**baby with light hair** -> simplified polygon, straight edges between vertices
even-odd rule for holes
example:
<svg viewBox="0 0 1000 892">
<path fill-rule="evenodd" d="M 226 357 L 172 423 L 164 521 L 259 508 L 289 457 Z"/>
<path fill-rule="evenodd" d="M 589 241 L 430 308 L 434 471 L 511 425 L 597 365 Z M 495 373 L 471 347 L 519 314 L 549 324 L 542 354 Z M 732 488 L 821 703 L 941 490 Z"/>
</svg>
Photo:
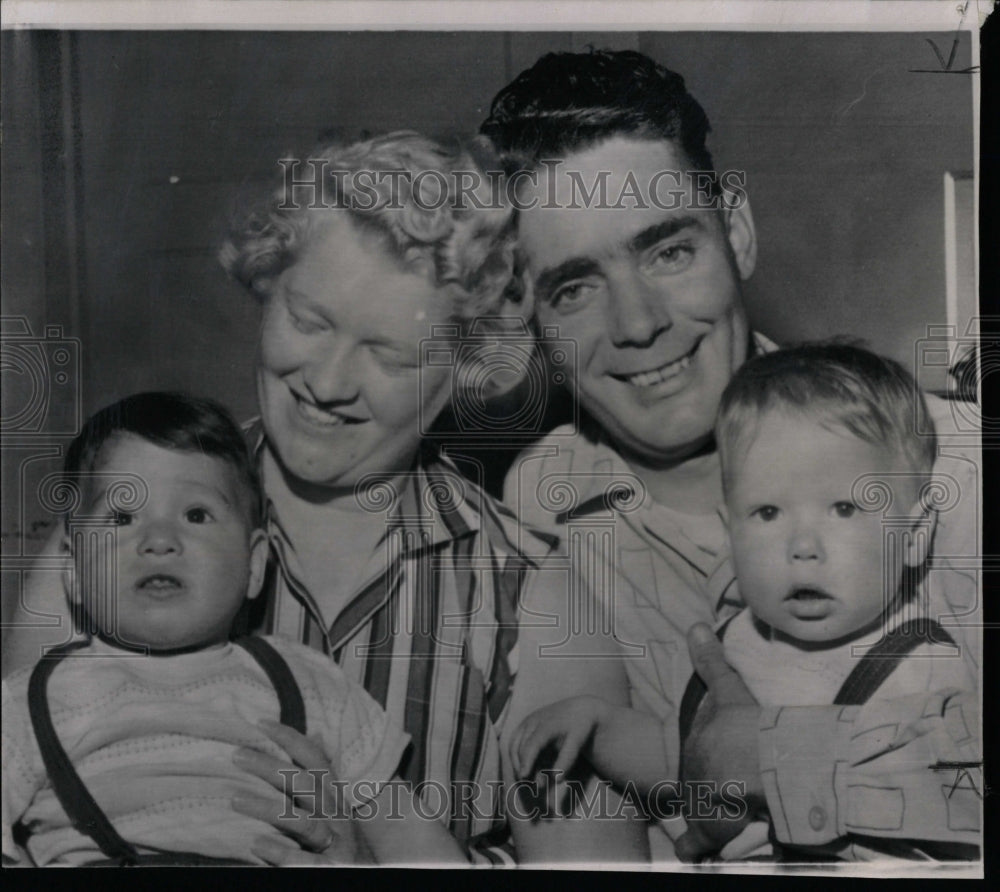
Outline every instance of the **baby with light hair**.
<svg viewBox="0 0 1000 892">
<path fill-rule="evenodd" d="M 726 517 L 739 593 L 747 606 L 719 628 L 727 659 L 762 706 L 862 705 L 868 702 L 945 689 L 976 689 L 978 670 L 973 658 L 914 596 L 918 576 L 926 571 L 936 518 L 929 492 L 937 445 L 924 399 L 912 377 L 897 363 L 846 343 L 804 345 L 755 357 L 739 368 L 723 393 L 715 432 L 722 467 Z M 528 717 L 512 738 L 512 758 L 521 775 L 530 775 L 547 746 L 559 748 L 554 768 L 565 771 L 582 752 L 602 775 L 620 784 L 632 784 L 647 797 L 654 816 L 675 810 L 679 786 L 667 773 L 662 728 L 656 717 L 587 696 L 559 702 Z M 941 796 L 903 803 L 895 790 L 874 791 L 843 834 L 828 845 L 811 849 L 772 845 L 768 821 L 754 821 L 718 854 L 724 860 L 976 860 L 978 829 L 948 821 L 948 785 L 941 782 Z M 947 833 L 931 839 L 894 838 L 885 829 L 900 825 L 904 807 L 939 813 Z M 681 740 L 686 739 L 706 689 L 695 674 L 683 695 L 679 716 Z M 697 827 L 697 802 L 683 802 L 690 827 Z M 731 820 L 746 816 L 733 790 Z M 935 771 L 935 765 L 922 764 L 904 770 Z M 879 829 L 879 838 L 866 836 L 864 828 Z"/>
</svg>

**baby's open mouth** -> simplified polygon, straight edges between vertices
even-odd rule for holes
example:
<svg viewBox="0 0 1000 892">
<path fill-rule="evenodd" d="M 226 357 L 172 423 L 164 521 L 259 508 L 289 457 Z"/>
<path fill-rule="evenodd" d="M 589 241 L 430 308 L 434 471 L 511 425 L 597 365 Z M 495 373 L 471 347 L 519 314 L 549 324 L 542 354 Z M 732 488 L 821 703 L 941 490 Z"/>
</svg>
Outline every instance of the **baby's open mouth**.
<svg viewBox="0 0 1000 892">
<path fill-rule="evenodd" d="M 830 599 L 832 596 L 820 589 L 805 587 L 793 589 L 786 598 L 786 600 L 794 600 L 802 602 L 810 602 Z"/>
<path fill-rule="evenodd" d="M 784 599 L 790 613 L 800 621 L 820 621 L 826 619 L 835 608 L 835 600 L 833 596 L 821 589 L 807 586 L 794 587 Z"/>
<path fill-rule="evenodd" d="M 168 593 L 179 590 L 183 588 L 183 583 L 178 577 L 168 574 L 153 574 L 139 580 L 135 587 L 142 591 L 155 594 L 160 593 Z"/>
</svg>

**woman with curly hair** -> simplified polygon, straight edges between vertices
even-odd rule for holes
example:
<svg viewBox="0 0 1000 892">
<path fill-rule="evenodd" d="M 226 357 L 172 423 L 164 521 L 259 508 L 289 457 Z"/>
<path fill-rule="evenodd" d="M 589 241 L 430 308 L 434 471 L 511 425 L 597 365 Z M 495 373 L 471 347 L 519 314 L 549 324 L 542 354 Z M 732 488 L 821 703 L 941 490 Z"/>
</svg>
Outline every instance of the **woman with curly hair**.
<svg viewBox="0 0 1000 892">
<path fill-rule="evenodd" d="M 245 427 L 263 483 L 269 563 L 258 615 L 243 615 L 239 628 L 288 636 L 329 656 L 367 690 L 411 739 L 397 772 L 410 787 L 423 818 L 442 821 L 475 863 L 519 861 L 609 862 L 645 856 L 644 832 L 638 821 L 539 820 L 538 802 L 523 782 L 514 785 L 506 754 L 506 738 L 522 717 L 542 706 L 585 691 L 624 704 L 628 691 L 620 659 L 594 659 L 615 653 L 609 634 L 569 634 L 586 588 L 573 582 L 554 538 L 524 528 L 424 436 L 436 416 L 477 381 L 483 330 L 527 317 L 513 274 L 512 212 L 469 150 L 451 152 L 414 133 L 399 132 L 349 145 L 329 145 L 309 160 L 320 182 L 302 186 L 303 172 L 236 228 L 220 254 L 224 268 L 258 300 L 262 311 L 256 371 L 260 416 Z M 263 729 L 289 755 L 284 761 L 249 748 L 235 751 L 236 765 L 270 782 L 274 797 L 234 800 L 234 808 L 275 826 L 295 844 L 284 846 L 262 836 L 253 853 L 270 864 L 364 860 L 354 822 L 329 818 L 343 798 L 317 745 L 288 726 Z M 402 844 L 397 856 L 377 853 L 381 861 L 418 861 L 421 854 Z M 379 791 L 349 791 L 374 808 Z M 477 338 L 463 341 L 475 323 Z"/>
</svg>

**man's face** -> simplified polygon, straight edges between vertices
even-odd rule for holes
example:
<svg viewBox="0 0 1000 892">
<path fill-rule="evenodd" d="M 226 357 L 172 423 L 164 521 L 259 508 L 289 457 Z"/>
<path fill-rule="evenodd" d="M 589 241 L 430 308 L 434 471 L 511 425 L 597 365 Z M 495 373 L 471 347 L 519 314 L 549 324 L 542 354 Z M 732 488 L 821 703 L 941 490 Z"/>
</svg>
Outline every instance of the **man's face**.
<svg viewBox="0 0 1000 892">
<path fill-rule="evenodd" d="M 733 372 L 746 358 L 749 334 L 739 283 L 752 272 L 755 256 L 754 232 L 748 208 L 728 211 L 696 208 L 699 201 L 690 176 L 681 172 L 688 168 L 671 142 L 617 137 L 569 156 L 556 168 L 541 167 L 538 185 L 520 193 L 522 202 L 537 197 L 539 204 L 521 213 L 519 236 L 540 323 L 559 328 L 558 336 L 577 342 L 575 380 L 581 405 L 598 421 L 624 453 L 653 465 L 686 457 L 710 438 L 719 399 Z M 579 186 L 589 191 L 604 178 L 608 207 L 585 206 Z M 570 206 L 575 185 L 577 206 Z"/>
</svg>

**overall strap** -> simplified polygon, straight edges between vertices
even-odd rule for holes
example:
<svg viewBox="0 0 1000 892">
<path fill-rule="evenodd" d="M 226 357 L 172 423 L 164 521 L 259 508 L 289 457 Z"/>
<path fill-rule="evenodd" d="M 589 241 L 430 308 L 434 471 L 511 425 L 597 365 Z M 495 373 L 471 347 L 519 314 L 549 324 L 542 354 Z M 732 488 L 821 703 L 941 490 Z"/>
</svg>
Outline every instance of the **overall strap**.
<svg viewBox="0 0 1000 892">
<path fill-rule="evenodd" d="M 235 640 L 233 643 L 245 649 L 256 661 L 267 675 L 277 693 L 280 705 L 280 722 L 293 728 L 301 733 L 306 735 L 306 712 L 300 689 L 286 661 L 270 643 L 261 637 L 247 636 Z"/>
<path fill-rule="evenodd" d="M 46 691 L 48 681 L 57 666 L 67 654 L 89 643 L 82 641 L 60 646 L 48 652 L 36 665 L 29 679 L 28 692 L 29 713 L 49 780 L 60 803 L 77 830 L 91 837 L 107 858 L 122 866 L 136 863 L 138 852 L 117 833 L 110 821 L 94 800 L 80 778 L 59 740 L 51 718 Z"/>
<path fill-rule="evenodd" d="M 681 742 L 685 741 L 689 734 L 699 707 L 707 692 L 707 687 L 698 674 L 694 672 L 690 678 L 683 694 L 679 710 L 678 720 Z M 736 614 L 725 621 L 719 628 L 716 633 L 721 643 L 725 633 Z"/>
<path fill-rule="evenodd" d="M 122 866 L 145 864 L 241 864 L 245 862 L 228 859 L 216 859 L 184 853 L 158 853 L 142 855 L 118 834 L 110 821 L 86 788 L 60 742 L 52 721 L 46 694 L 47 683 L 57 666 L 67 655 L 90 642 L 80 641 L 60 646 L 48 652 L 36 665 L 29 679 L 28 690 L 29 713 L 49 780 L 60 803 L 77 830 L 91 837 L 108 860 L 104 864 Z M 256 637 L 246 637 L 233 642 L 244 648 L 263 669 L 277 692 L 281 709 L 280 721 L 306 734 L 305 707 L 300 690 L 286 661 L 267 641 Z"/>
<path fill-rule="evenodd" d="M 957 645 L 952 636 L 935 621 L 924 618 L 908 620 L 887 634 L 859 660 L 839 690 L 834 700 L 834 705 L 858 705 L 866 703 L 888 678 L 906 656 L 919 645 L 925 643 Z"/>
</svg>

